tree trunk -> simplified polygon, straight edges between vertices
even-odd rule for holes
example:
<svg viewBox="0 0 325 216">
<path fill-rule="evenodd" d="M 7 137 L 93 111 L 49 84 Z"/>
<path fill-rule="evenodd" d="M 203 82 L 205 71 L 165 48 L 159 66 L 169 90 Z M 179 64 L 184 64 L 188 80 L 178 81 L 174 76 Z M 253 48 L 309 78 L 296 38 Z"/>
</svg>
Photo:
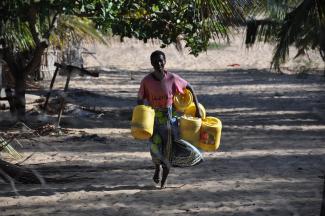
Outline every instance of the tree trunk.
<svg viewBox="0 0 325 216">
<path fill-rule="evenodd" d="M 13 90 L 9 87 L 5 89 L 5 93 L 9 104 L 10 112 L 12 113 L 16 113 L 16 111 L 14 103 L 13 91 L 11 91 Z"/>
<path fill-rule="evenodd" d="M 28 54 L 20 53 L 11 53 L 7 48 L 7 52 L 4 56 L 14 80 L 15 85 L 14 86 L 14 91 L 13 93 L 8 90 L 8 96 L 12 93 L 12 97 L 7 97 L 10 105 L 10 109 L 13 115 L 20 121 L 25 121 L 26 107 L 26 100 L 25 96 L 26 90 L 26 81 L 27 75 L 40 68 L 41 58 L 47 46 L 47 43 L 43 42 L 32 51 Z"/>
<path fill-rule="evenodd" d="M 17 112 L 16 115 L 17 115 L 17 119 L 21 121 L 25 121 L 26 105 L 25 92 L 26 94 L 26 78 L 25 71 L 23 70 L 21 71 L 17 71 L 13 74 L 15 74 L 15 79 L 16 83 L 15 87 L 14 104 L 15 108 Z"/>
<path fill-rule="evenodd" d="M 325 64 L 325 26 L 323 25 L 320 26 L 319 37 L 319 42 L 320 54 Z M 324 68 L 323 76 L 325 76 L 325 70 Z"/>
</svg>

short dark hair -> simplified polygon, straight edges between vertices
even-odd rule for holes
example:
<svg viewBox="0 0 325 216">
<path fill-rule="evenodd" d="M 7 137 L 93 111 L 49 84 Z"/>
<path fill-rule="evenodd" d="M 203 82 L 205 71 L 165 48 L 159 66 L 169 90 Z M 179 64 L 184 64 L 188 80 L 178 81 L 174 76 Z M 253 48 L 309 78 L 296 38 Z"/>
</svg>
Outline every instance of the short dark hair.
<svg viewBox="0 0 325 216">
<path fill-rule="evenodd" d="M 161 50 L 157 50 L 153 52 L 152 53 L 150 57 L 151 63 L 153 61 L 154 57 L 161 55 L 163 56 L 164 60 L 166 60 L 166 56 L 165 56 L 164 52 L 160 51 Z"/>
</svg>

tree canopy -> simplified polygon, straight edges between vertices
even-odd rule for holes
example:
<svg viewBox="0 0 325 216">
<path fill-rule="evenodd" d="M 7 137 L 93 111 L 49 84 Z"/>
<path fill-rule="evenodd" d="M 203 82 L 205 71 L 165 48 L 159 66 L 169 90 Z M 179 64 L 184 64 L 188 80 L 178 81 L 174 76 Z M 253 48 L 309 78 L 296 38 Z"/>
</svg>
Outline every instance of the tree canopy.
<svg viewBox="0 0 325 216">
<path fill-rule="evenodd" d="M 27 48 L 37 46 L 37 41 L 41 38 L 47 38 L 49 34 L 52 34 L 55 28 L 56 19 L 60 16 L 67 15 L 86 18 L 94 22 L 97 29 L 106 32 L 123 37 L 135 37 L 145 42 L 150 39 L 158 39 L 162 41 L 162 47 L 172 43 L 177 43 L 181 35 L 186 44 L 190 49 L 192 54 L 197 55 L 202 51 L 206 50 L 209 40 L 214 37 L 227 37 L 228 30 L 229 26 L 236 25 L 243 22 L 242 9 L 247 2 L 243 1 L 204 1 L 200 0 L 192 1 L 187 0 L 179 1 L 162 0 L 148 1 L 123 0 L 119 1 L 113 0 L 73 0 L 69 1 L 57 0 L 21 0 L 15 1 L 5 0 L 0 3 L 1 38 L 5 41 L 6 45 L 14 45 L 19 48 Z"/>
</svg>

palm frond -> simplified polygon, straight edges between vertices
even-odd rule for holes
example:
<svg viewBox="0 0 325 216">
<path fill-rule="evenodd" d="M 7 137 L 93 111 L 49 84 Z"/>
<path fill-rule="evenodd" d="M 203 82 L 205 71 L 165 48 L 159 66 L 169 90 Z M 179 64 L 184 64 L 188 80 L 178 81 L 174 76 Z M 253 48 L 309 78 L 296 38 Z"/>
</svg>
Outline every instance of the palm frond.
<svg viewBox="0 0 325 216">
<path fill-rule="evenodd" d="M 33 39 L 32 35 L 26 22 L 21 22 L 18 20 L 15 22 L 3 22 L 2 21 L 0 30 L 1 32 L 2 38 L 5 42 L 5 44 L 6 44 L 13 49 L 22 50 L 27 50 L 31 48 L 35 47 L 35 43 Z"/>
<path fill-rule="evenodd" d="M 245 0 L 237 1 L 231 0 L 227 1 L 221 0 L 195 0 L 192 5 L 190 4 L 191 8 L 190 13 L 193 14 L 192 21 L 191 22 L 194 27 L 195 32 L 191 32 L 190 34 L 185 34 L 184 39 L 186 42 L 186 47 L 190 47 L 190 54 L 197 55 L 202 51 L 206 51 L 209 43 L 209 39 L 225 39 L 229 42 L 229 36 L 230 28 L 244 25 L 245 21 L 243 12 L 245 7 L 251 4 L 251 0 Z"/>
<path fill-rule="evenodd" d="M 196 0 L 194 3 L 195 17 L 193 18 L 206 24 L 208 30 L 217 34 L 217 36 L 226 37 L 230 26 L 237 26 L 242 25 L 245 21 L 243 13 L 243 7 L 250 4 L 250 1 L 247 0 L 237 1 L 209 0 Z"/>
<path fill-rule="evenodd" d="M 21 159 L 22 157 L 22 155 L 13 148 L 10 144 L 11 143 L 7 141 L 1 137 L 0 138 L 0 151 L 4 150 L 5 151 L 11 156 L 15 159 Z"/>
<path fill-rule="evenodd" d="M 289 53 L 289 46 L 295 43 L 299 45 L 298 49 L 307 49 L 310 44 L 311 44 L 312 36 L 319 28 L 319 22 L 317 22 L 317 10 L 315 1 L 311 0 L 304 0 L 300 5 L 291 12 L 287 14 L 285 19 L 283 23 L 280 28 L 279 32 L 277 36 L 277 43 L 274 54 L 271 64 L 275 69 L 279 70 L 280 64 L 284 63 Z M 313 30 L 313 24 L 315 28 Z"/>
<path fill-rule="evenodd" d="M 301 0 L 275 0 L 271 1 L 267 0 L 263 0 L 259 1 L 254 1 L 251 8 L 247 11 L 244 12 L 248 18 L 246 22 L 246 34 L 245 43 L 247 47 L 252 46 L 256 41 L 256 40 L 265 42 L 269 42 L 273 41 L 276 37 L 280 27 L 285 18 L 286 14 L 292 11 L 295 7 Z"/>
<path fill-rule="evenodd" d="M 254 19 L 247 21 L 245 42 L 246 46 L 249 47 L 253 45 L 256 41 L 256 39 L 259 41 L 268 42 L 273 41 L 276 35 L 278 29 L 280 25 L 280 23 L 274 20 L 267 19 L 257 20 L 252 20 Z"/>
<path fill-rule="evenodd" d="M 294 8 L 301 3 L 301 0 L 271 0 L 273 1 L 267 0 L 262 0 L 258 1 L 253 1 L 252 7 L 247 11 L 246 10 L 248 16 L 256 17 L 262 17 L 266 18 L 266 17 L 270 19 L 279 21 L 284 20 L 285 17 L 287 13 L 291 12 Z"/>
<path fill-rule="evenodd" d="M 106 42 L 104 36 L 95 28 L 93 22 L 86 18 L 82 18 L 74 16 L 61 16 L 58 21 L 58 26 L 55 32 L 57 34 L 53 34 L 51 38 L 51 42 L 55 44 L 59 44 L 61 46 L 65 44 L 66 44 L 67 40 L 73 39 L 78 40 L 82 39 L 90 41 L 98 41 L 102 43 L 106 44 Z"/>
</svg>

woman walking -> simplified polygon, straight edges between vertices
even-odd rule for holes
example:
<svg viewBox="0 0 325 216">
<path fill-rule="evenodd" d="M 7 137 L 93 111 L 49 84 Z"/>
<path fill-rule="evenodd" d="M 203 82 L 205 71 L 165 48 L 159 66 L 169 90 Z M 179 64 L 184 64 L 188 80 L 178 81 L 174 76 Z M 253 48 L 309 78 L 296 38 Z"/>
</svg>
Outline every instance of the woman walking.
<svg viewBox="0 0 325 216">
<path fill-rule="evenodd" d="M 173 110 L 173 98 L 176 93 L 184 93 L 185 88 L 189 90 L 192 94 L 196 108 L 196 117 L 201 118 L 200 112 L 198 108 L 198 100 L 192 88 L 188 82 L 176 74 L 169 72 L 165 70 L 166 59 L 165 54 L 161 51 L 157 50 L 151 54 L 150 58 L 154 71 L 144 77 L 141 83 L 138 95 L 138 105 L 147 104 L 152 107 L 155 111 L 154 133 L 151 139 L 150 151 L 155 168 L 153 179 L 155 183 L 161 183 L 161 188 L 165 187 L 166 180 L 171 166 L 177 166 L 182 167 L 195 165 L 202 161 L 202 155 L 196 148 L 184 140 L 179 139 L 178 132 L 178 121 Z M 162 166 L 162 176 L 160 182 L 160 169 Z"/>
</svg>

